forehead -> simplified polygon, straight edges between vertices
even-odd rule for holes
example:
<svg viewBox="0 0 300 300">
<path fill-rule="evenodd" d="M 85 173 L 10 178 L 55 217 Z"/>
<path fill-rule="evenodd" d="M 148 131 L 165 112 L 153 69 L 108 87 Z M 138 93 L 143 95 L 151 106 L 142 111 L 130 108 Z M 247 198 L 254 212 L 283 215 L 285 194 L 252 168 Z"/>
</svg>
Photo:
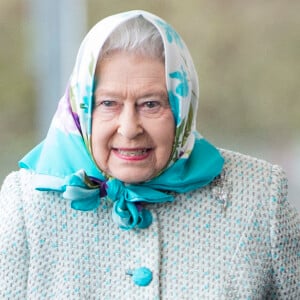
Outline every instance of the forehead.
<svg viewBox="0 0 300 300">
<path fill-rule="evenodd" d="M 165 70 L 164 63 L 159 59 L 139 55 L 122 51 L 117 51 L 101 59 L 98 63 L 95 74 L 97 85 L 97 87 L 110 86 L 118 86 L 125 85 L 136 86 L 151 85 L 166 89 Z"/>
</svg>

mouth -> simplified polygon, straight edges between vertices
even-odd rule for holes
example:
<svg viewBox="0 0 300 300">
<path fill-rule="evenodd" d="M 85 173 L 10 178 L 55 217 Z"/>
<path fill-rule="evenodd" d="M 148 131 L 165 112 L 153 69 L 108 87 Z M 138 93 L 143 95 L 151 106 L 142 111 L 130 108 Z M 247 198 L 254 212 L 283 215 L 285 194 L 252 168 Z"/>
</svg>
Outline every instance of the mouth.
<svg viewBox="0 0 300 300">
<path fill-rule="evenodd" d="M 113 148 L 113 151 L 119 158 L 131 160 L 140 160 L 144 159 L 148 157 L 152 149 L 153 148 L 133 148 L 129 149 L 125 148 Z"/>
</svg>

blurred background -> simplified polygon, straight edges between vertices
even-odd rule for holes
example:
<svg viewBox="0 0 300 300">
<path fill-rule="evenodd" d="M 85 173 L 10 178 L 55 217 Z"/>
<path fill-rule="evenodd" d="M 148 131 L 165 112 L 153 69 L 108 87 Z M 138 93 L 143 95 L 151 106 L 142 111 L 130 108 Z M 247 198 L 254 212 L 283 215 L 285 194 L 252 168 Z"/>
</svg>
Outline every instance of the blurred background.
<svg viewBox="0 0 300 300">
<path fill-rule="evenodd" d="M 0 182 L 12 170 L 16 170 L 18 160 L 29 150 L 44 137 L 59 99 L 63 93 L 82 38 L 91 26 L 104 17 L 121 11 L 135 9 L 144 9 L 159 15 L 173 25 L 182 36 L 189 47 L 199 74 L 200 84 L 200 105 L 198 123 L 198 129 L 207 138 L 221 148 L 227 148 L 261 158 L 280 165 L 286 170 L 289 180 L 290 201 L 300 210 L 300 22 L 300 1 L 291 0 L 253 1 L 233 0 L 187 0 L 183 1 L 171 0 L 25 0 L 0 0 L 0 85 L 1 89 L 0 102 Z"/>
</svg>

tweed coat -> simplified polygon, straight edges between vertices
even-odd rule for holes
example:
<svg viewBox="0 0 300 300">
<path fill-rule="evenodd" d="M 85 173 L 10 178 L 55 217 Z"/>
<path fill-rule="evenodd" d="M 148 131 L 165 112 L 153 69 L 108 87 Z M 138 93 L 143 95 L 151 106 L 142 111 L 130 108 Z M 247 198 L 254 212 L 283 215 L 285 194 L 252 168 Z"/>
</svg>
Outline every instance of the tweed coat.
<svg viewBox="0 0 300 300">
<path fill-rule="evenodd" d="M 222 149 L 225 162 L 223 173 L 209 185 L 196 191 L 176 195 L 174 202 L 165 204 L 146 204 L 153 217 L 152 225 L 146 229 L 124 231 L 118 228 L 111 219 L 111 202 L 105 199 L 97 210 L 86 212 L 71 210 L 70 203 L 55 192 L 41 192 L 33 190 L 34 174 L 24 170 L 11 173 L 6 179 L 2 187 L 0 201 L 0 299 L 273 299 L 300 299 L 300 232 L 299 217 L 287 200 L 287 185 L 285 175 L 279 167 L 254 158 Z M 150 281 L 142 286 L 137 283 L 141 270 L 151 275 Z"/>
</svg>

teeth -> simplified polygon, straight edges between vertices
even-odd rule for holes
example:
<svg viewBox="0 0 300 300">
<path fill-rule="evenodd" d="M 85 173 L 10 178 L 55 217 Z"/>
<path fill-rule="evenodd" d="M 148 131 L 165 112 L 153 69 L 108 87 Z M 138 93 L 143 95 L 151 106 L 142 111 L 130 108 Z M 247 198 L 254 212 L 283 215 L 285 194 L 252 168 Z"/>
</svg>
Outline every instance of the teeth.
<svg viewBox="0 0 300 300">
<path fill-rule="evenodd" d="M 139 156 L 143 155 L 148 151 L 145 149 L 141 150 L 132 150 L 128 151 L 124 150 L 118 150 L 118 151 L 121 155 L 128 156 Z"/>
</svg>

